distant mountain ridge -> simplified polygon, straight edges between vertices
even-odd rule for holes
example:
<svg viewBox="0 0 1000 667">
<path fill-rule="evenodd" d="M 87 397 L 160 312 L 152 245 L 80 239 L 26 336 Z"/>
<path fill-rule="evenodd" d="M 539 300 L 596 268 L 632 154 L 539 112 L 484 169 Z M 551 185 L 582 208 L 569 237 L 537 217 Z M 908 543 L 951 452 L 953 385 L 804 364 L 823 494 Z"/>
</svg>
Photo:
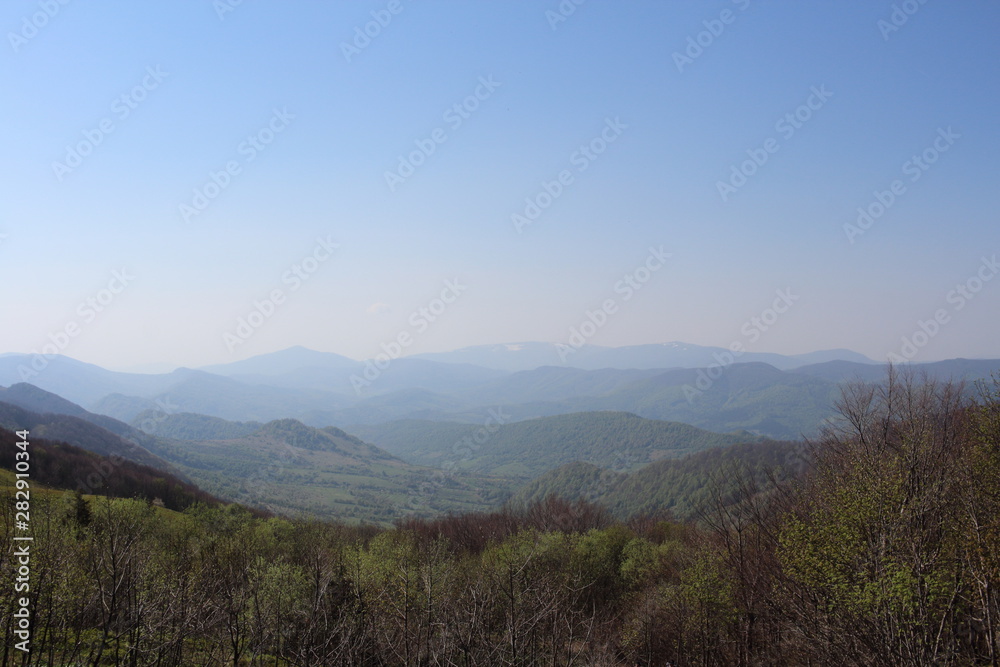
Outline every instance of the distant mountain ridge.
<svg viewBox="0 0 1000 667">
<path fill-rule="evenodd" d="M 728 367 L 712 360 L 707 367 L 683 367 L 697 359 L 717 359 L 719 349 L 679 344 L 623 348 L 581 348 L 579 354 L 599 361 L 605 352 L 628 362 L 627 353 L 648 359 L 648 350 L 655 351 L 660 361 L 681 364 L 666 368 L 612 368 L 584 369 L 559 364 L 512 372 L 465 363 L 465 359 L 483 352 L 479 347 L 456 351 L 455 364 L 417 357 L 393 359 L 362 392 L 355 392 L 350 377 L 368 366 L 337 355 L 296 348 L 212 368 L 216 371 L 181 369 L 163 375 L 118 373 L 60 356 L 48 357 L 45 367 L 33 373 L 31 383 L 88 409 L 127 423 L 148 410 L 158 419 L 174 413 L 201 414 L 234 422 L 265 422 L 290 417 L 314 427 L 375 424 L 404 419 L 477 423 L 490 407 L 504 406 L 514 420 L 606 409 L 633 413 L 644 418 L 681 422 L 719 433 L 743 429 L 773 438 L 791 439 L 814 434 L 832 413 L 839 382 L 857 378 L 880 379 L 885 365 L 826 357 L 851 356 L 852 352 L 821 352 L 770 360 L 785 365 L 821 359 L 786 371 L 746 353 Z M 978 380 L 1000 370 L 1000 360 L 957 360 L 908 365 L 937 378 Z M 18 384 L 24 368 L 35 359 L 25 355 L 0 356 L 0 384 Z M 550 344 L 525 343 L 523 349 L 490 348 L 487 355 L 538 355 L 555 348 Z"/>
<path fill-rule="evenodd" d="M 963 380 L 970 382 L 989 379 L 993 373 L 1000 371 L 1000 360 L 991 360 L 957 358 L 948 360 L 903 366 L 898 368 L 910 368 L 918 374 L 925 374 L 930 378 Z M 836 360 L 796 368 L 797 372 L 839 383 L 858 380 L 868 382 L 880 381 L 885 375 L 885 365 L 874 366 L 864 365 L 841 360 Z"/>
<path fill-rule="evenodd" d="M 328 370 L 351 369 L 358 368 L 359 362 L 339 354 L 315 351 L 299 345 L 268 354 L 259 355 L 235 362 L 206 366 L 199 369 L 205 372 L 228 376 L 239 375 L 278 375 L 302 368 L 310 368 Z"/>
<path fill-rule="evenodd" d="M 607 368 L 644 370 L 649 369 L 696 368 L 724 362 L 719 361 L 730 357 L 729 351 L 721 347 L 703 346 L 680 342 L 609 347 L 585 344 L 569 353 L 553 343 L 525 342 L 510 344 L 473 346 L 448 352 L 419 354 L 411 357 L 449 363 L 465 363 L 512 372 L 530 370 L 543 366 L 561 366 L 591 370 Z M 764 362 L 782 370 L 794 369 L 799 366 L 837 360 L 871 364 L 879 363 L 851 350 L 837 349 L 794 355 L 785 355 L 774 353 L 744 352 L 735 359 L 739 362 Z"/>
<path fill-rule="evenodd" d="M 833 413 L 842 380 L 882 380 L 885 366 L 836 359 L 783 371 L 763 362 L 735 363 L 724 367 L 656 369 L 582 369 L 555 365 L 514 373 L 427 360 L 396 360 L 395 388 L 368 396 L 268 383 L 294 376 L 279 364 L 268 367 L 279 375 L 227 376 L 183 368 L 163 376 L 118 374 L 65 358 L 54 358 L 36 380 L 78 381 L 77 394 L 94 395 L 89 378 L 99 387 L 137 392 L 107 394 L 97 401 L 101 415 L 36 385 L 18 382 L 0 392 L 0 426 L 31 429 L 37 436 L 58 439 L 110 456 L 130 453 L 143 463 L 171 471 L 219 496 L 279 512 L 337 516 L 387 524 L 408 513 L 431 514 L 494 508 L 528 479 L 548 474 L 554 467 L 577 464 L 551 483 L 569 490 L 571 480 L 600 476 L 603 484 L 624 475 L 620 501 L 608 496 L 607 503 L 628 502 L 629 494 L 647 492 L 668 503 L 674 487 L 687 485 L 687 468 L 662 462 L 688 453 L 768 438 L 790 440 L 813 435 Z M 970 384 L 1000 371 L 1000 360 L 958 359 L 909 367 L 934 379 L 963 379 Z M 437 377 L 439 391 L 415 384 L 445 368 L 454 373 Z M 663 487 L 645 469 L 661 470 L 675 481 Z"/>
<path fill-rule="evenodd" d="M 92 407 L 108 395 L 148 397 L 165 394 L 173 387 L 201 378 L 224 377 L 254 385 L 330 392 L 355 400 L 359 398 L 350 378 L 362 375 L 371 362 L 357 361 L 341 355 L 298 346 L 229 363 L 211 365 L 199 369 L 179 368 L 169 373 L 128 373 L 112 371 L 61 355 L 46 356 L 11 353 L 0 354 L 0 387 L 27 382 L 86 407 Z M 413 355 L 392 360 L 378 375 L 366 397 L 415 387 L 437 392 L 462 391 L 516 372 L 548 367 L 587 370 L 658 370 L 705 367 L 715 364 L 728 353 L 722 348 L 679 343 L 627 346 L 614 348 L 586 345 L 561 359 L 555 343 L 523 343 L 469 347 L 449 352 Z M 782 370 L 829 361 L 875 364 L 870 359 L 848 350 L 830 350 L 790 356 L 768 353 L 745 353 L 736 359 L 737 363 L 762 361 Z"/>
</svg>

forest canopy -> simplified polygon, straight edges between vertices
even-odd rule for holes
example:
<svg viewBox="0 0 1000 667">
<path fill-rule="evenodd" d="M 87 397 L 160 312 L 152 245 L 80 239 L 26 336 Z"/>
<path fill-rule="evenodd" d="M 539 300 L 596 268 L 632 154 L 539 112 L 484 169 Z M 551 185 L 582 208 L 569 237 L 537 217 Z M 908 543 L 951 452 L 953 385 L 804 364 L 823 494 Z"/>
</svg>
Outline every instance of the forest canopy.
<svg viewBox="0 0 1000 667">
<path fill-rule="evenodd" d="M 982 386 L 973 398 L 959 385 L 922 381 L 891 370 L 883 383 L 847 385 L 839 405 L 840 418 L 810 445 L 803 474 L 782 477 L 734 468 L 706 492 L 692 521 L 652 515 L 615 518 L 599 505 L 548 497 L 520 510 L 401 521 L 391 529 L 275 517 L 258 519 L 239 506 L 192 505 L 178 513 L 139 500 L 90 498 L 54 492 L 34 497 L 33 648 L 29 664 L 150 665 L 384 665 L 753 664 L 874 665 L 997 664 L 1000 598 L 1000 385 Z M 23 664 L 12 649 L 12 600 L 3 607 L 4 665 Z M 0 586 L 9 591 L 15 569 L 10 549 L 0 554 Z M 1 528 L 9 545 L 13 529 L 13 502 L 4 497 Z"/>
</svg>

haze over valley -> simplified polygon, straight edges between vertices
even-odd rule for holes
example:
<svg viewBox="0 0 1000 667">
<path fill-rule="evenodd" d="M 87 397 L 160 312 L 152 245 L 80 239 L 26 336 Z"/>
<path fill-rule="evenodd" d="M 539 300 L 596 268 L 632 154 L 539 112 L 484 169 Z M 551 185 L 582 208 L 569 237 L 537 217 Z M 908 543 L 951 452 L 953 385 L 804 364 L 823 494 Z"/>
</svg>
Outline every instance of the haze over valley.
<svg viewBox="0 0 1000 667">
<path fill-rule="evenodd" d="M 584 463 L 625 476 L 664 459 L 678 459 L 706 449 L 816 438 L 836 414 L 836 401 L 845 382 L 880 382 L 887 368 L 847 349 L 791 355 L 745 353 L 738 363 L 728 350 L 680 343 L 613 348 L 584 346 L 564 365 L 546 365 L 559 355 L 556 344 L 521 343 L 469 348 L 430 355 L 357 361 L 338 355 L 296 347 L 227 364 L 155 374 L 120 373 L 65 357 L 9 354 L 0 357 L 0 401 L 11 408 L 0 424 L 10 429 L 25 428 L 104 455 L 115 454 L 189 479 L 218 497 L 281 513 L 304 512 L 332 518 L 386 522 L 411 514 L 430 516 L 443 512 L 492 510 L 516 496 L 527 484 L 566 465 Z M 965 381 L 971 389 L 1000 369 L 1000 361 L 958 359 L 906 367 L 930 379 Z M 425 499 L 418 490 L 428 482 L 439 486 Z M 14 408 L 33 412 L 30 421 Z"/>
</svg>

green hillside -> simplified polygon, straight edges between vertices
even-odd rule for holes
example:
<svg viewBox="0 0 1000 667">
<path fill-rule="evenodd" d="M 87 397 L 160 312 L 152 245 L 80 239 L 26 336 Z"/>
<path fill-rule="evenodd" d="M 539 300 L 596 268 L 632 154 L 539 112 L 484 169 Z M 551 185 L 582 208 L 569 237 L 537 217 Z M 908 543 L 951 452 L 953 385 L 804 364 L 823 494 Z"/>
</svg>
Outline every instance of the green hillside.
<svg viewBox="0 0 1000 667">
<path fill-rule="evenodd" d="M 499 425 L 494 422 L 476 425 L 408 420 L 381 425 L 355 426 L 349 428 L 362 437 L 415 464 L 459 469 L 491 474 L 533 478 L 561 465 L 577 461 L 587 462 L 601 467 L 624 469 L 638 467 L 663 458 L 674 458 L 707 448 L 731 445 L 755 439 L 755 436 L 712 433 L 686 424 L 650 420 L 625 412 L 600 411 L 552 416 Z"/>
<path fill-rule="evenodd" d="M 516 507 L 524 507 L 553 495 L 572 501 L 584 500 L 602 505 L 619 518 L 670 511 L 677 519 L 691 519 L 696 510 L 710 500 L 712 489 L 720 490 L 724 496 L 736 490 L 736 470 L 747 471 L 764 487 L 768 473 L 774 473 L 780 479 L 799 472 L 803 467 L 802 443 L 766 441 L 704 450 L 679 459 L 660 460 L 629 474 L 614 471 L 583 463 L 572 463 L 550 471 L 521 487 L 510 503 Z"/>
<path fill-rule="evenodd" d="M 157 453 L 172 462 L 202 487 L 223 498 L 288 515 L 305 514 L 344 520 L 387 524 L 403 516 L 488 510 L 501 503 L 510 495 L 510 480 L 480 475 L 457 475 L 409 464 L 372 445 L 333 427 L 315 429 L 290 418 L 267 423 L 251 434 L 235 438 L 191 441 L 164 441 Z"/>
<path fill-rule="evenodd" d="M 135 416 L 131 423 L 136 428 L 140 428 L 152 435 L 168 438 L 185 440 L 222 439 L 246 436 L 260 429 L 263 424 L 259 422 L 233 422 L 203 414 L 187 413 L 164 414 L 162 410 L 146 410 Z"/>
<path fill-rule="evenodd" d="M 220 501 L 196 486 L 161 470 L 117 457 L 107 457 L 64 442 L 42 437 L 45 429 L 31 430 L 28 436 L 29 443 L 23 451 L 28 454 L 31 492 L 39 485 L 52 489 L 75 491 L 85 495 L 98 494 L 110 497 L 141 499 L 174 510 L 182 510 L 196 503 L 217 505 Z M 20 450 L 14 445 L 23 439 L 12 430 L 0 427 L 0 470 L 7 474 L 0 476 L 0 487 L 11 486 L 14 480 L 13 472 L 17 463 L 24 460 L 17 457 Z"/>
<path fill-rule="evenodd" d="M 53 413 L 39 414 L 5 402 L 0 402 L 0 427 L 4 427 L 12 431 L 27 429 L 36 437 L 65 442 L 100 455 L 110 457 L 118 457 L 165 471 L 175 472 L 169 463 L 144 446 L 147 442 L 139 444 L 134 440 L 117 434 L 82 417 Z"/>
<path fill-rule="evenodd" d="M 60 440 L 101 455 L 118 456 L 158 468 L 193 482 L 222 498 L 281 513 L 306 514 L 355 522 L 362 521 L 385 524 L 408 515 L 428 516 L 441 513 L 489 510 L 505 501 L 513 488 L 510 479 L 463 473 L 459 474 L 408 464 L 381 449 L 335 427 L 313 428 L 293 419 L 280 419 L 265 423 L 236 423 L 197 414 L 150 412 L 139 415 L 135 424 L 170 437 L 147 433 L 108 416 L 92 414 L 77 405 L 30 385 L 19 385 L 3 392 L 2 396 L 53 412 L 42 415 L 0 401 L 0 424 L 12 429 L 29 428 L 33 436 Z"/>
</svg>

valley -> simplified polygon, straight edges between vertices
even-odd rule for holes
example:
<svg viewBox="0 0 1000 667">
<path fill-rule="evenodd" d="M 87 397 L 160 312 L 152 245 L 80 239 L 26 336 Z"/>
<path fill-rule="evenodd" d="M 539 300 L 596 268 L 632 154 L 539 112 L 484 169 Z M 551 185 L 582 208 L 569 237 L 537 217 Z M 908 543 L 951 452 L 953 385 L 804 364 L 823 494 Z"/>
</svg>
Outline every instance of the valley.
<svg viewBox="0 0 1000 667">
<path fill-rule="evenodd" d="M 679 344 L 618 349 L 581 347 L 579 358 L 585 366 L 602 359 L 636 366 L 591 368 L 549 365 L 513 370 L 545 359 L 552 345 L 520 344 L 459 350 L 451 354 L 394 360 L 372 396 L 357 396 L 348 386 L 362 364 L 338 355 L 295 348 L 219 366 L 148 375 L 115 372 L 56 355 L 29 383 L 17 381 L 31 358 L 23 354 L 0 358 L 0 427 L 21 428 L 105 456 L 119 457 L 177 475 L 214 495 L 271 513 L 388 525 L 403 518 L 490 511 L 509 503 L 535 502 L 551 494 L 599 502 L 621 516 L 661 507 L 689 516 L 720 454 L 763 469 L 780 465 L 803 437 L 816 437 L 835 414 L 835 399 L 845 381 L 879 379 L 886 369 L 849 352 L 835 351 L 793 357 L 770 356 L 777 366 L 758 361 L 700 368 L 682 366 L 719 355 L 717 350 Z M 914 369 L 935 379 L 964 379 L 973 386 L 1000 366 L 992 360 L 953 360 L 922 365 Z M 649 367 L 660 361 L 678 364 L 669 368 Z M 708 386 L 698 380 L 712 375 Z"/>
</svg>

